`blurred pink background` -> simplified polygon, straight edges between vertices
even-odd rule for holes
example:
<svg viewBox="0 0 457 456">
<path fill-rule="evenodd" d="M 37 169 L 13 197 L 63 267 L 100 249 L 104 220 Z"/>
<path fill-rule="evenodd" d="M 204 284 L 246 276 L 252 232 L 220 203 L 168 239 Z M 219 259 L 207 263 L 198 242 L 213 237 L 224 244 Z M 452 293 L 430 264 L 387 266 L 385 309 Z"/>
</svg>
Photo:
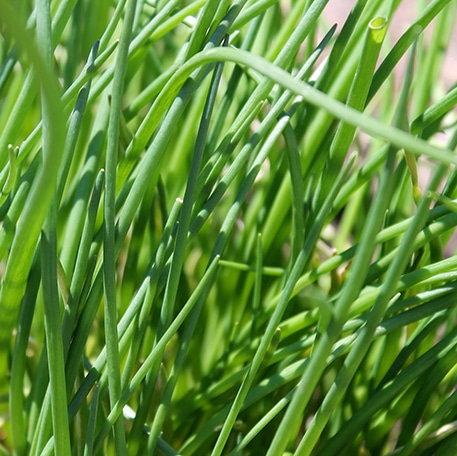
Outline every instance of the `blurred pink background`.
<svg viewBox="0 0 457 456">
<path fill-rule="evenodd" d="M 396 11 L 391 23 L 388 27 L 391 41 L 393 45 L 414 21 L 419 14 L 418 0 L 403 0 Z M 444 84 L 444 88 L 448 89 L 457 82 L 457 21 L 454 25 L 454 30 L 451 41 L 447 50 L 446 58 L 443 69 L 441 83 Z M 340 30 L 351 9 L 356 0 L 331 0 L 325 9 L 325 16 L 330 24 L 337 23 Z M 434 23 L 432 22 L 427 29 L 426 37 L 429 36 L 433 29 Z M 402 67 L 400 63 L 399 67 L 400 71 Z"/>
</svg>

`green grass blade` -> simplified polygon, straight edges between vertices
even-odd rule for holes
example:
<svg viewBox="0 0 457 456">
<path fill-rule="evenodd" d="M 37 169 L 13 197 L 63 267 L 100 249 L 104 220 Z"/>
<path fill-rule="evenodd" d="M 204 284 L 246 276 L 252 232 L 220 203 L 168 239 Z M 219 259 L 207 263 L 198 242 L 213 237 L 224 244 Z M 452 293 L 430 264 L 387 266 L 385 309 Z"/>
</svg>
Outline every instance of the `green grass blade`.
<svg viewBox="0 0 457 456">
<path fill-rule="evenodd" d="M 117 69 L 113 79 L 111 106 L 107 134 L 107 146 L 105 168 L 104 222 L 103 267 L 104 289 L 105 327 L 107 354 L 107 364 L 110 394 L 110 400 L 111 408 L 118 401 L 121 393 L 120 366 L 118 347 L 117 317 L 116 280 L 115 218 L 116 178 L 117 156 L 118 152 L 120 117 L 125 74 L 127 65 L 128 51 L 132 30 L 136 4 L 136 0 L 132 0 L 127 4 L 125 20 L 122 30 L 116 62 Z M 125 433 L 123 419 L 116 422 L 114 429 L 115 446 L 117 454 L 124 454 L 126 449 Z"/>
<path fill-rule="evenodd" d="M 11 5 L 5 3 L 0 7 L 3 17 L 7 18 L 18 41 L 26 50 L 35 67 L 37 78 L 42 83 L 43 102 L 46 107 L 48 122 L 46 133 L 48 150 L 43 151 L 43 167 L 35 182 L 25 206 L 13 240 L 0 292 L 0 321 L 3 329 L 0 342 L 1 354 L 1 370 L 5 375 L 7 371 L 5 356 L 8 352 L 10 334 L 18 315 L 19 306 L 24 294 L 27 278 L 31 265 L 33 257 L 30 253 L 34 251 L 41 229 L 44 218 L 48 210 L 56 183 L 57 174 L 63 143 L 65 129 L 57 81 L 49 66 L 35 49 L 33 42 L 15 16 Z"/>
</svg>

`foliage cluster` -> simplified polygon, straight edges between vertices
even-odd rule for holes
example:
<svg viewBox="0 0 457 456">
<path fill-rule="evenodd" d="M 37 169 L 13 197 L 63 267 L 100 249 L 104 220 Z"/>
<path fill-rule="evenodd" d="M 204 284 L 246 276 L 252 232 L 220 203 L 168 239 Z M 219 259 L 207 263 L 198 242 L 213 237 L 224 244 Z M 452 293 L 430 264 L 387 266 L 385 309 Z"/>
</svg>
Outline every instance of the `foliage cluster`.
<svg viewBox="0 0 457 456">
<path fill-rule="evenodd" d="M 43 0 L 0 1 L 0 333 L 1 453 L 20 455 L 93 455 L 110 454 L 218 455 L 454 454 L 457 446 L 456 253 L 452 235 L 457 224 L 456 122 L 457 87 L 443 87 L 441 70 L 455 22 L 456 1 L 354 0 L 351 12 L 338 25 L 326 24 L 324 10 L 335 2 L 325 0 Z M 401 2 L 415 7 L 414 19 L 395 44 L 389 41 L 390 22 Z"/>
</svg>

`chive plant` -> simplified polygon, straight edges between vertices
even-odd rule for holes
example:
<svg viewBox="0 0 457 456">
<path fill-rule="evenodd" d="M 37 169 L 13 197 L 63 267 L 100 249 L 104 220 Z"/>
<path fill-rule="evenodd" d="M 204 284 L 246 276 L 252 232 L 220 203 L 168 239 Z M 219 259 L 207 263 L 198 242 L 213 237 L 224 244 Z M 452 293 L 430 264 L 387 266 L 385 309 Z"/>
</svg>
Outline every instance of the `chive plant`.
<svg viewBox="0 0 457 456">
<path fill-rule="evenodd" d="M 333 25 L 325 19 L 333 0 L 117 0 L 39 0 L 20 3 L 0 1 L 0 327 L 0 453 L 7 455 L 229 455 L 454 454 L 457 446 L 456 327 L 457 258 L 454 231 L 457 224 L 456 85 L 446 84 L 442 74 L 456 25 L 457 3 L 450 1 L 354 0 L 349 14 Z M 400 7 L 410 7 L 410 20 L 397 41 L 392 40 L 392 23 Z"/>
</svg>

